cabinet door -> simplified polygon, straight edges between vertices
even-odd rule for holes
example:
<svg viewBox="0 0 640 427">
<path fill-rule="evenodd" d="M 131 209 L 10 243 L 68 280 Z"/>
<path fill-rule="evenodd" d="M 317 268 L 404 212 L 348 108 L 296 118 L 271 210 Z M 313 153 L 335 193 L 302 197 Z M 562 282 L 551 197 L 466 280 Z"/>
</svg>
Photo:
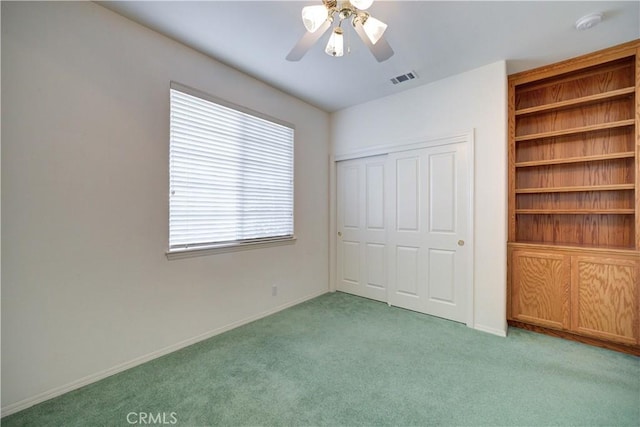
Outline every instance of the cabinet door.
<svg viewBox="0 0 640 427">
<path fill-rule="evenodd" d="M 639 262 L 632 259 L 625 259 L 582 256 L 572 256 L 572 329 L 577 333 L 629 344 L 635 344 L 639 342 L 639 308 L 638 282 L 640 278 L 639 271 Z"/>
<path fill-rule="evenodd" d="M 525 250 L 513 250 L 512 256 L 511 299 L 513 319 L 520 321 L 556 329 L 569 329 L 570 325 L 569 293 L 570 285 L 570 257 L 562 254 Z"/>
</svg>

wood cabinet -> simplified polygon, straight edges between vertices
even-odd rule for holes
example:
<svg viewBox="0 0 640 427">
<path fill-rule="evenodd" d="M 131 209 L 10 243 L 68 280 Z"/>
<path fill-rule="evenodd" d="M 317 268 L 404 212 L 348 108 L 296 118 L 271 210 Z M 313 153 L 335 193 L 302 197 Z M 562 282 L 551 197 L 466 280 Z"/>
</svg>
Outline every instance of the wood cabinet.
<svg viewBox="0 0 640 427">
<path fill-rule="evenodd" d="M 640 86 L 640 40 L 541 68 L 509 76 L 509 226 L 508 319 L 515 326 L 531 325 L 570 333 L 572 338 L 589 337 L 589 342 L 616 343 L 623 345 L 622 349 L 640 353 L 640 276 L 638 272 L 640 261 L 640 102 L 638 94 Z"/>
<path fill-rule="evenodd" d="M 590 256 L 572 256 L 571 267 L 571 296 L 571 330 L 586 335 L 628 344 L 636 344 L 640 343 L 638 332 L 640 318 L 639 314 L 638 283 L 639 278 L 637 261 L 629 258 L 588 255 Z"/>
<path fill-rule="evenodd" d="M 513 318 L 517 320 L 558 329 L 570 329 L 569 299 L 571 270 L 569 257 L 562 253 L 552 253 L 527 249 L 517 249 L 512 252 L 512 282 L 519 285 L 513 288 L 512 302 Z"/>
<path fill-rule="evenodd" d="M 508 311 L 509 319 L 518 325 L 522 323 L 555 330 L 556 334 L 560 331 L 618 344 L 630 345 L 629 352 L 636 352 L 633 347 L 640 344 L 640 261 L 638 257 L 625 251 L 578 248 L 528 244 L 511 243 L 508 250 L 510 263 L 509 270 L 510 297 Z"/>
</svg>

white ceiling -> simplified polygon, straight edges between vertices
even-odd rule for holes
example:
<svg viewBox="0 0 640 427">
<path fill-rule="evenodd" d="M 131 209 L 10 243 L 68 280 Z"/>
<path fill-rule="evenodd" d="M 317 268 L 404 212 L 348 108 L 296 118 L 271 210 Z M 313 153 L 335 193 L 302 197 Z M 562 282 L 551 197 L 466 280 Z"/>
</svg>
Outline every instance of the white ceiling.
<svg viewBox="0 0 640 427">
<path fill-rule="evenodd" d="M 504 59 L 510 73 L 529 69 L 628 41 L 640 38 L 640 1 L 499 1 L 376 1 L 369 10 L 371 15 L 389 24 L 385 36 L 396 54 L 384 63 L 378 63 L 352 30 L 345 31 L 345 36 L 350 36 L 351 53 L 340 58 L 330 57 L 323 52 L 330 32 L 326 33 L 300 62 L 287 62 L 285 57 L 305 31 L 300 16 L 301 8 L 307 5 L 321 4 L 321 0 L 301 1 L 120 1 L 98 2 L 103 6 L 196 49 L 241 71 L 330 112 L 391 94 Z M 578 18 L 593 12 L 604 13 L 603 23 L 587 31 L 577 31 L 573 25 Z M 420 78 L 394 86 L 388 79 L 414 70 Z"/>
</svg>

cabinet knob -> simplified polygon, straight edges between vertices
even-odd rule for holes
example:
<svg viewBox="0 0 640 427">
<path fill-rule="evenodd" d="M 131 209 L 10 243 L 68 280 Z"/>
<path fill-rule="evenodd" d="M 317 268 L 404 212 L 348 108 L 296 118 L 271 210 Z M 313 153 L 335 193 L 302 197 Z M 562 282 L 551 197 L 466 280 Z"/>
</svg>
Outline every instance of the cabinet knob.
<svg viewBox="0 0 640 427">
<path fill-rule="evenodd" d="M 342 235 L 342 233 L 340 232 L 338 232 L 338 236 L 341 237 Z"/>
<path fill-rule="evenodd" d="M 458 243 L 457 241 L 458 246 L 464 246 L 465 243 L 464 240 L 458 240 Z"/>
</svg>

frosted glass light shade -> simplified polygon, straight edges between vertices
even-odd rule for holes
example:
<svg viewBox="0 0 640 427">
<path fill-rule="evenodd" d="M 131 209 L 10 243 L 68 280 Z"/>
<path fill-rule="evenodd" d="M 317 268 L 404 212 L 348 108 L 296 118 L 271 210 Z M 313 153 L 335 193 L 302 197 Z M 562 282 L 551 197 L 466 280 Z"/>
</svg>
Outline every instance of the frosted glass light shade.
<svg viewBox="0 0 640 427">
<path fill-rule="evenodd" d="M 302 18 L 305 28 L 310 32 L 315 32 L 328 18 L 328 9 L 323 5 L 316 5 L 312 6 L 307 6 L 302 9 Z"/>
<path fill-rule="evenodd" d="M 355 7 L 360 10 L 365 10 L 369 8 L 372 4 L 374 0 L 351 0 L 351 4 Z"/>
<path fill-rule="evenodd" d="M 344 55 L 344 50 L 343 31 L 340 27 L 336 27 L 332 33 L 326 46 L 325 51 L 328 55 L 333 56 L 339 57 Z"/>
<path fill-rule="evenodd" d="M 364 32 L 365 32 L 372 43 L 376 44 L 382 36 L 385 31 L 388 25 L 370 16 L 366 20 L 363 25 Z"/>
</svg>

